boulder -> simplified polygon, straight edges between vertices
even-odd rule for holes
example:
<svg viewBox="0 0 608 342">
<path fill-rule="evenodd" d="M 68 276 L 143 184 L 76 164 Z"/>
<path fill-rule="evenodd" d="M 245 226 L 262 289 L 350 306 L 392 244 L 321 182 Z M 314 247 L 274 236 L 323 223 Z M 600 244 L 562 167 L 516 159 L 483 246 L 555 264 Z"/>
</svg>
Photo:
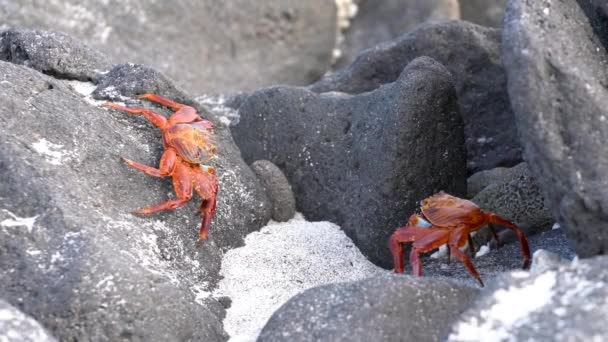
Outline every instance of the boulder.
<svg viewBox="0 0 608 342">
<path fill-rule="evenodd" d="M 392 264 L 387 240 L 396 227 L 405 223 L 410 213 L 418 207 L 418 201 L 442 189 L 459 196 L 465 193 L 465 156 L 462 127 L 454 90 L 449 73 L 442 65 L 426 56 L 413 61 L 396 81 L 366 94 L 352 95 L 335 93 L 317 94 L 304 88 L 288 87 L 273 87 L 255 92 L 245 100 L 239 108 L 240 122 L 231 128 L 245 160 L 249 162 L 262 159 L 270 160 L 284 171 L 294 190 L 298 208 L 309 220 L 328 220 L 341 226 L 347 234 L 370 260 L 386 267 Z"/>
<path fill-rule="evenodd" d="M 83 81 L 97 81 L 111 66 L 109 59 L 104 55 L 70 36 L 59 32 L 51 32 L 36 30 L 20 29 L 16 28 L 0 32 L 0 60 L 27 66 L 57 78 L 73 79 Z"/>
<path fill-rule="evenodd" d="M 275 165 L 269 161 L 265 160 L 257 160 L 251 166 L 251 168 L 261 182 L 265 189 L 273 208 L 272 213 L 272 219 L 278 222 L 282 222 L 287 221 L 294 217 L 296 210 L 296 205 L 294 195 L 288 180 L 280 169 Z"/>
<path fill-rule="evenodd" d="M 360 52 L 386 41 L 392 40 L 403 34 L 409 32 L 420 23 L 460 19 L 460 14 L 458 0 L 417 0 L 413 1 L 393 0 L 361 0 L 358 4 L 357 15 L 350 22 L 349 26 L 344 33 L 344 38 L 338 47 L 341 54 L 334 68 L 350 64 Z"/>
<path fill-rule="evenodd" d="M 330 68 L 336 36 L 336 9 L 333 1 L 319 0 L 304 1 L 292 0 L 272 0 L 261 2 L 242 0 L 215 1 L 181 0 L 177 2 L 112 0 L 100 2 L 95 0 L 66 0 L 42 2 L 31 0 L 5 0 L 0 9 L 0 23 L 7 25 L 66 32 L 108 55 L 117 63 L 131 62 L 150 65 L 178 81 L 180 85 L 193 94 L 220 93 L 241 90 L 250 90 L 273 84 L 305 85 L 318 79 Z"/>
<path fill-rule="evenodd" d="M 26 66 L 0 61 L 0 172 L 3 176 L 0 189 L 0 295 L 40 322 L 61 340 L 148 340 L 153 341 L 184 340 L 224 341 L 227 337 L 220 321 L 225 314 L 223 307 L 207 292 L 217 284 L 222 251 L 241 244 L 245 235 L 265 224 L 270 215 L 270 207 L 262 186 L 241 158 L 227 128 L 218 123 L 217 136 L 219 156 L 214 163 L 220 182 L 217 212 L 212 224 L 209 238 L 201 244 L 196 244 L 201 217 L 196 213 L 201 200 L 196 198 L 183 208 L 151 216 L 137 217 L 128 211 L 166 200 L 174 192 L 170 181 L 151 177 L 129 168 L 120 161 L 119 156 L 126 156 L 148 165 L 157 165 L 162 149 L 159 131 L 142 117 L 99 107 L 102 102 L 92 98 L 90 93 L 97 87 L 93 83 L 55 78 L 32 69 L 43 63 Z M 178 90 L 175 86 L 164 88 L 168 81 L 160 73 L 146 72 L 157 76 L 157 80 L 124 87 L 137 94 L 152 91 L 165 95 Z M 121 80 L 128 83 L 129 77 L 115 78 L 112 72 L 98 81 L 109 94 L 108 88 L 122 89 Z M 69 58 L 79 59 L 83 54 L 62 56 L 64 65 L 91 65 L 92 61 L 79 64 Z M 120 93 L 119 99 L 137 107 L 143 104 Z M 216 118 L 201 107 L 197 107 L 201 115 L 215 122 Z M 39 44 L 60 44 L 63 40 L 49 40 Z M 87 74 L 74 68 L 70 73 Z M 51 50 L 66 51 L 60 45 Z M 142 71 L 133 65 L 133 73 Z"/>
<path fill-rule="evenodd" d="M 385 275 L 354 282 L 333 284 L 310 289 L 292 298 L 274 313 L 262 331 L 257 341 L 261 342 L 290 340 L 294 342 L 315 341 L 442 341 L 451 325 L 478 295 L 478 289 L 457 282 L 444 279 L 413 278 L 390 275 Z"/>
<path fill-rule="evenodd" d="M 512 166 L 522 161 L 519 141 L 506 87 L 506 77 L 502 64 L 500 49 L 501 31 L 461 21 L 455 21 L 446 23 L 422 25 L 412 32 L 361 53 L 352 64 L 341 70 L 324 78 L 310 87 L 312 91 L 320 93 L 331 91 L 336 91 L 357 94 L 375 89 L 382 85 L 396 80 L 405 66 L 417 57 L 428 56 L 445 65 L 452 74 L 465 127 L 468 167 L 470 173 L 501 166 Z"/>
<path fill-rule="evenodd" d="M 582 258 L 608 253 L 608 156 L 605 152 L 608 139 L 608 93 L 605 86 L 608 75 L 608 54 L 599 34 L 590 24 L 599 18 L 588 18 L 580 5 L 573 1 L 535 2 L 515 0 L 510 2 L 507 8 L 503 38 L 503 55 L 508 77 L 509 93 L 528 162 L 534 176 L 538 180 L 554 216 L 566 232 L 576 251 Z M 596 11 L 589 14 L 596 16 L 600 14 Z"/>
<path fill-rule="evenodd" d="M 4 342 L 56 342 L 56 339 L 49 334 L 36 320 L 24 314 L 20 311 L 3 300 L 0 300 L 0 339 Z"/>
<path fill-rule="evenodd" d="M 608 335 L 608 328 L 606 324 L 608 317 L 608 257 L 600 256 L 588 260 L 566 263 L 557 262 L 553 267 L 549 267 L 541 272 L 533 273 L 518 271 L 503 275 L 496 279 L 470 309 L 463 313 L 460 320 L 454 325 L 448 341 L 506 340 L 513 341 L 599 341 Z"/>
<path fill-rule="evenodd" d="M 531 173 L 526 163 L 521 163 L 507 171 L 497 170 L 482 171 L 468 178 L 475 178 L 472 183 L 480 182 L 484 178 L 495 178 L 487 186 L 473 197 L 472 201 L 487 211 L 493 212 L 513 222 L 528 236 L 550 229 L 554 222 L 548 206 L 545 201 L 541 190 Z M 474 240 L 478 245 L 484 244 L 492 238 L 489 228 L 484 228 L 475 235 Z M 511 230 L 504 229 L 499 232 L 501 243 L 515 241 L 516 237 Z"/>
</svg>

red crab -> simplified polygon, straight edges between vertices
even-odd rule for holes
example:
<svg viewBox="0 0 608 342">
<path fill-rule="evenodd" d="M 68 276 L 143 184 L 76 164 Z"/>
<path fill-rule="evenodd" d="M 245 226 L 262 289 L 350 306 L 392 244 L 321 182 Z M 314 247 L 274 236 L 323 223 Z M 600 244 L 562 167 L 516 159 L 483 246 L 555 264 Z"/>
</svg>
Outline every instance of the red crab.
<svg viewBox="0 0 608 342">
<path fill-rule="evenodd" d="M 470 234 L 488 225 L 498 243 L 498 237 L 492 225 L 493 224 L 501 225 L 514 231 L 519 239 L 524 259 L 523 267 L 527 268 L 530 263 L 530 253 L 527 241 L 524 235 L 515 224 L 493 213 L 483 211 L 473 202 L 452 196 L 443 192 L 440 192 L 423 200 L 421 204 L 422 215 L 414 213 L 409 219 L 406 226 L 397 228 L 389 240 L 389 246 L 394 258 L 395 272 L 401 274 L 404 270 L 404 252 L 403 243 L 413 242 L 409 258 L 414 275 L 422 276 L 422 265 L 419 253 L 429 252 L 447 243 L 449 251 L 447 256 L 452 255 L 463 263 L 469 271 L 479 282 L 483 286 L 483 281 L 469 258 L 460 249 L 468 240 L 470 250 L 473 255 L 475 250 Z"/>
<path fill-rule="evenodd" d="M 193 197 L 193 191 L 197 192 L 203 200 L 200 210 L 203 215 L 199 236 L 201 240 L 205 240 L 208 234 L 210 224 L 215 212 L 218 183 L 213 166 L 203 165 L 215 156 L 216 148 L 212 138 L 213 130 L 213 124 L 209 121 L 202 119 L 193 107 L 188 106 L 174 102 L 166 98 L 153 94 L 145 94 L 138 97 L 155 102 L 170 108 L 175 111 L 168 119 L 160 114 L 144 108 L 128 108 L 115 103 L 108 102 L 103 105 L 134 114 L 141 114 L 162 131 L 162 135 L 164 150 L 158 169 L 124 158 L 122 158 L 128 165 L 149 175 L 156 177 L 172 177 L 177 199 L 170 200 L 134 211 L 138 214 L 149 214 L 164 210 L 173 210 L 186 204 Z"/>
</svg>

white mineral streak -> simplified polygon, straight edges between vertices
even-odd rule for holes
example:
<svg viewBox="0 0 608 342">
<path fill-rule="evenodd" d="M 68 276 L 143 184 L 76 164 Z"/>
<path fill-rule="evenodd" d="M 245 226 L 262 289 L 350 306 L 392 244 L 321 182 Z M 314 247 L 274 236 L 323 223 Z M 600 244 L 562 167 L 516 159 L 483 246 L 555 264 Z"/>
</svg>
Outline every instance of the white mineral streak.
<svg viewBox="0 0 608 342">
<path fill-rule="evenodd" d="M 512 286 L 506 289 L 497 290 L 493 295 L 494 299 L 494 304 L 481 312 L 481 321 L 476 317 L 472 317 L 468 320 L 458 324 L 455 330 L 449 337 L 449 341 L 510 341 L 515 340 L 511 333 L 527 322 L 529 316 L 550 303 L 555 293 L 553 288 L 556 283 L 557 272 L 547 272 L 526 283 L 521 287 Z M 515 272 L 516 277 L 530 277 L 528 272 Z"/>
<path fill-rule="evenodd" d="M 7 227 L 25 227 L 29 233 L 31 233 L 38 215 L 31 217 L 23 218 L 16 215 L 10 211 L 5 209 L 1 210 L 6 213 L 13 218 L 11 218 L 2 220 L 0 223 L 0 226 Z"/>
<path fill-rule="evenodd" d="M 284 223 L 272 222 L 258 232 L 250 233 L 245 240 L 245 246 L 228 251 L 223 259 L 221 273 L 223 277 L 218 288 L 214 293 L 214 297 L 227 296 L 233 300 L 224 323 L 226 331 L 232 336 L 231 342 L 254 341 L 262 328 L 273 312 L 294 295 L 312 287 L 331 283 L 353 281 L 377 275 L 385 271 L 380 269 L 367 260 L 353 243 L 337 225 L 327 222 L 307 222 L 300 213 L 291 220 Z"/>
<path fill-rule="evenodd" d="M 63 145 L 53 143 L 43 138 L 32 144 L 32 148 L 38 153 L 43 156 L 44 156 L 47 162 L 53 165 L 61 165 L 66 154 L 62 149 Z"/>
</svg>

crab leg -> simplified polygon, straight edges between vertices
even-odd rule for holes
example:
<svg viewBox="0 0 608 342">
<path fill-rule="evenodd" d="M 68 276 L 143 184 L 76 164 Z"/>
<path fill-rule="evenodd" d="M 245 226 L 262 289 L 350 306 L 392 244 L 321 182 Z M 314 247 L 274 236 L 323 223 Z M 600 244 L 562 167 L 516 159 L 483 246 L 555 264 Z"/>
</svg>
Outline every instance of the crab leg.
<svg viewBox="0 0 608 342">
<path fill-rule="evenodd" d="M 170 148 L 163 153 L 161 158 L 160 163 L 159 169 L 154 168 L 131 160 L 123 157 L 121 157 L 126 164 L 151 176 L 156 177 L 164 177 L 168 176 L 172 174 L 175 168 L 177 159 L 177 155 L 174 149 Z"/>
<path fill-rule="evenodd" d="M 451 253 L 460 261 L 464 264 L 469 272 L 478 280 L 483 288 L 484 284 L 479 274 L 475 268 L 473 264 L 466 254 L 462 252 L 458 247 L 465 244 L 464 243 L 467 238 L 468 234 L 465 229 L 459 229 L 451 234 L 448 244 L 449 244 Z"/>
<path fill-rule="evenodd" d="M 468 238 L 468 245 L 471 256 L 473 259 L 475 256 L 476 252 L 473 240 L 472 239 L 471 234 L 467 234 Z"/>
<path fill-rule="evenodd" d="M 491 224 L 488 225 L 488 226 L 496 242 L 497 246 L 497 248 L 500 248 L 501 246 L 500 240 L 498 235 L 493 225 Z"/>
<path fill-rule="evenodd" d="M 144 108 L 131 108 L 125 107 L 115 103 L 107 102 L 102 105 L 104 106 L 113 108 L 133 114 L 142 114 L 147 119 L 160 129 L 164 129 L 167 125 L 167 120 L 164 116 L 160 114 Z"/>
<path fill-rule="evenodd" d="M 158 103 L 162 105 L 170 108 L 176 111 L 180 110 L 181 108 L 185 106 L 185 105 L 178 103 L 175 102 L 162 96 L 150 93 L 146 93 L 137 97 L 141 99 L 146 99 L 150 101 Z"/>
<path fill-rule="evenodd" d="M 488 222 L 500 225 L 512 230 L 517 236 L 519 240 L 521 246 L 522 252 L 524 258 L 523 267 L 524 269 L 529 267 L 530 263 L 530 252 L 528 244 L 526 239 L 524 235 L 521 231 L 516 225 L 509 221 L 495 214 L 491 213 L 488 216 Z"/>
<path fill-rule="evenodd" d="M 393 256 L 394 262 L 394 269 L 395 273 L 400 273 L 404 272 L 404 252 L 403 243 L 412 242 L 425 235 L 430 231 L 426 228 L 422 228 L 413 226 L 406 225 L 408 226 L 399 227 L 391 236 L 389 240 L 389 247 Z"/>
<path fill-rule="evenodd" d="M 172 210 L 182 206 L 188 202 L 192 198 L 193 190 L 192 181 L 186 166 L 180 164 L 175 169 L 173 176 L 173 183 L 178 199 L 164 202 L 137 210 L 134 213 L 141 214 L 149 214 L 165 210 Z"/>
</svg>

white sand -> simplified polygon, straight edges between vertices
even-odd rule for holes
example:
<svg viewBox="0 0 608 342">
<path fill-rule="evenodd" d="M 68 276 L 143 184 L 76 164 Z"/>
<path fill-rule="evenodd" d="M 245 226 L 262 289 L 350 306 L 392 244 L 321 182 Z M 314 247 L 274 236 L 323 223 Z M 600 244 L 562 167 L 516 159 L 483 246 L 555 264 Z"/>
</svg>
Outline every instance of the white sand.
<svg viewBox="0 0 608 342">
<path fill-rule="evenodd" d="M 225 329 L 231 336 L 231 342 L 254 341 L 268 319 L 282 304 L 295 295 L 309 288 L 331 283 L 360 280 L 387 271 L 379 268 L 366 259 L 354 244 L 337 225 L 327 222 L 307 222 L 299 213 L 295 218 L 285 223 L 272 222 L 258 232 L 251 233 L 246 237 L 245 246 L 227 252 L 223 260 L 221 273 L 223 278 L 213 296 L 229 296 L 232 300 L 232 305 L 227 311 L 227 316 L 224 321 Z"/>
</svg>

